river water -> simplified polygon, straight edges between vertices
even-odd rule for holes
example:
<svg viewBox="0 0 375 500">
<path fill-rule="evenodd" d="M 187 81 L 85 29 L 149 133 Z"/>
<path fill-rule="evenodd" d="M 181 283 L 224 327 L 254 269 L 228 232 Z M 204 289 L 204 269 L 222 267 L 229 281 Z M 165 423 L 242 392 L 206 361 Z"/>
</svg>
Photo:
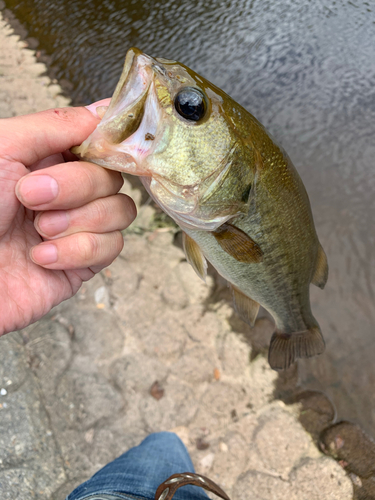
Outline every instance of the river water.
<svg viewBox="0 0 375 500">
<path fill-rule="evenodd" d="M 89 0 L 5 0 L 6 7 L 20 20 L 30 36 L 36 39 L 37 48 L 50 56 L 49 62 L 56 77 L 67 85 L 74 103 L 88 103 L 111 95 L 120 74 L 125 54 L 129 47 L 135 46 L 152 55 L 181 61 L 225 90 L 259 119 L 289 154 L 300 173 L 310 196 L 318 234 L 329 259 L 330 277 L 324 292 L 311 286 L 313 311 L 321 326 L 327 343 L 326 353 L 318 358 L 300 362 L 300 382 L 305 387 L 324 390 L 334 401 L 340 417 L 357 421 L 375 437 L 375 42 L 375 3 L 356 0 L 223 0 L 147 0 Z"/>
</svg>

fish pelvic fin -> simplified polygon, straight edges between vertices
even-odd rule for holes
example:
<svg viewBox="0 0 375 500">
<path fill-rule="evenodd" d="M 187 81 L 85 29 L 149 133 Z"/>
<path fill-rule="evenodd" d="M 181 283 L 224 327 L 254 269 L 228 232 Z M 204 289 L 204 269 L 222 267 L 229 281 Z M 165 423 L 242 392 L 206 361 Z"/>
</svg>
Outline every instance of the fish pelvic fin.
<svg viewBox="0 0 375 500">
<path fill-rule="evenodd" d="M 326 255 L 321 245 L 319 244 L 318 252 L 313 276 L 311 280 L 311 283 L 322 289 L 324 288 L 328 278 L 328 264 Z"/>
<path fill-rule="evenodd" d="M 271 338 L 268 357 L 269 363 L 272 369 L 277 370 L 285 370 L 299 358 L 307 358 L 324 353 L 325 343 L 320 328 L 316 326 L 302 332 L 288 334 L 276 331 Z"/>
<path fill-rule="evenodd" d="M 207 262 L 198 244 L 188 235 L 184 232 L 182 232 L 183 238 L 183 247 L 185 254 L 187 260 L 193 268 L 197 275 L 206 283 L 207 269 Z"/>
<path fill-rule="evenodd" d="M 260 305 L 258 303 L 241 292 L 238 288 L 231 284 L 228 284 L 232 292 L 234 306 L 235 310 L 241 319 L 245 322 L 251 326 L 254 326 L 255 322 L 259 309 Z"/>
</svg>

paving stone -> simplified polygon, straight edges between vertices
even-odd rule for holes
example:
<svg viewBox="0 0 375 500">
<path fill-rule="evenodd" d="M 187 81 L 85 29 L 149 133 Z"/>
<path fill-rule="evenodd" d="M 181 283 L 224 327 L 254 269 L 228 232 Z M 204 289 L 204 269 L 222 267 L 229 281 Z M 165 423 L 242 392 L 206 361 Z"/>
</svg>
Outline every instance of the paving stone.
<svg viewBox="0 0 375 500">
<path fill-rule="evenodd" d="M 156 400 L 151 396 L 140 401 L 140 410 L 144 420 L 146 427 L 149 432 L 157 432 L 163 430 L 169 430 L 175 427 L 184 426 L 188 425 L 194 417 L 198 410 L 199 404 L 199 400 L 193 387 L 180 381 L 177 377 L 169 376 L 165 384 L 165 394 L 160 400 Z"/>
<path fill-rule="evenodd" d="M 156 359 L 139 352 L 134 352 L 118 359 L 111 365 L 111 377 L 114 384 L 121 390 L 124 395 L 131 395 L 135 393 L 141 393 L 144 397 L 148 397 L 150 393 L 150 388 L 155 381 L 164 382 L 167 376 L 168 368 L 158 359 Z"/>
<path fill-rule="evenodd" d="M 338 463 L 332 461 L 328 461 L 326 457 L 321 457 L 317 459 L 307 459 L 302 462 L 295 471 L 293 471 L 290 477 L 291 485 L 291 491 L 290 500 L 352 500 L 353 496 L 353 486 L 350 480 Z"/>
<path fill-rule="evenodd" d="M 290 498 L 291 492 L 290 484 L 286 481 L 284 481 L 278 477 L 252 470 L 249 470 L 238 478 L 232 492 L 232 500 L 242 500 L 246 499 L 257 500 L 285 500 Z"/>
<path fill-rule="evenodd" d="M 267 359 L 260 355 L 252 361 L 247 369 L 247 391 L 249 403 L 254 410 L 259 410 L 268 405 L 269 402 L 273 400 L 274 386 L 278 377 L 277 372 L 270 370 Z"/>
<path fill-rule="evenodd" d="M 4 336 L 0 338 L 0 391 L 2 389 L 9 393 L 17 390 L 23 383 L 28 375 L 27 364 L 27 358 L 20 335 L 15 334 L 11 336 Z M 2 397 L 0 392 L 0 405 L 2 401 Z"/>
<path fill-rule="evenodd" d="M 309 452 L 313 447 L 311 438 L 303 429 L 301 425 L 296 424 L 295 419 L 290 413 L 280 408 L 274 407 L 262 414 L 259 427 L 254 434 L 254 440 L 261 458 L 265 467 L 274 473 L 286 478 L 293 467 L 300 461 L 302 457 L 307 456 Z"/>
<path fill-rule="evenodd" d="M 182 380 L 193 385 L 202 383 L 203 382 L 214 382 L 215 371 L 219 366 L 219 361 L 211 349 L 203 346 L 197 345 L 189 349 L 185 350 L 183 354 L 170 368 L 171 373 Z"/>
<path fill-rule="evenodd" d="M 35 471 L 19 468 L 8 470 L 0 471 L 0 495 L 2 500 L 13 500 L 17 498 L 17 500 L 28 500 L 40 498 L 36 491 L 35 476 Z"/>
<path fill-rule="evenodd" d="M 0 118 L 2 118 L 39 111 L 48 108 L 65 106 L 69 104 L 69 99 L 59 95 L 61 91 L 60 87 L 52 85 L 48 77 L 39 76 L 46 71 L 46 67 L 42 64 L 37 62 L 34 51 L 26 48 L 24 42 L 20 41 L 19 36 L 15 35 L 9 25 L 5 22 L 0 12 L 0 69 L 0 86 L 7 95 L 7 106 L 2 106 Z M 26 89 L 24 83 L 27 80 L 27 87 Z"/>
<path fill-rule="evenodd" d="M 213 277 L 207 275 L 205 283 L 200 277 L 199 278 L 188 262 L 180 262 L 176 270 L 176 274 L 177 278 L 188 295 L 190 304 L 200 304 L 208 299 L 214 285 Z"/>
<path fill-rule="evenodd" d="M 56 391 L 56 401 L 53 403 L 52 410 L 55 416 L 55 420 L 61 429 L 68 428 L 80 430 L 86 430 L 102 419 L 111 417 L 124 408 L 125 403 L 123 399 L 104 377 L 98 373 L 87 374 L 77 370 L 69 369 L 61 378 Z M 101 401 L 99 406 L 97 401 Z"/>
<path fill-rule="evenodd" d="M 33 484 L 32 489 L 45 492 L 39 498 L 48 498 L 52 491 L 66 479 L 62 462 L 52 434 L 47 415 L 40 400 L 40 395 L 33 377 L 29 372 L 29 377 L 24 383 L 21 390 L 9 394 L 2 399 L 0 411 L 0 471 L 2 471 L 2 484 L 14 485 L 15 490 L 24 488 L 27 492 L 27 484 Z M 33 464 L 32 469 L 22 472 L 26 463 Z M 4 491 L 8 491 L 4 485 Z M 8 498 L 19 498 L 16 496 Z"/>
<path fill-rule="evenodd" d="M 217 480 L 221 481 L 222 486 L 229 495 L 237 479 L 248 467 L 248 447 L 244 444 L 245 440 L 243 435 L 237 432 L 230 432 L 220 439 L 220 440 L 216 447 L 216 455 L 210 472 L 215 481 Z M 224 477 L 224 481 L 220 479 Z"/>
<path fill-rule="evenodd" d="M 189 296 L 177 274 L 178 273 L 170 273 L 160 289 L 161 296 L 162 298 L 168 306 L 174 309 L 183 309 L 189 305 Z"/>
<path fill-rule="evenodd" d="M 110 291 L 113 296 L 115 302 L 123 303 L 136 293 L 140 282 L 143 278 L 142 272 L 134 269 L 134 267 L 130 266 L 126 260 L 122 259 L 118 259 L 111 265 L 112 281 Z"/>
<path fill-rule="evenodd" d="M 180 357 L 185 347 L 188 338 L 185 330 L 179 321 L 178 316 L 162 310 L 160 316 L 151 323 L 143 324 L 141 329 L 138 325 L 134 325 L 134 334 L 141 343 L 143 352 L 150 356 L 156 356 L 167 364 L 172 362 Z"/>
<path fill-rule="evenodd" d="M 231 377 L 243 379 L 249 365 L 250 351 L 249 346 L 244 343 L 239 336 L 239 335 L 233 332 L 228 332 L 222 339 L 217 349 L 222 365 L 222 369 L 224 374 Z"/>
<path fill-rule="evenodd" d="M 32 370 L 37 377 L 40 386 L 45 396 L 55 394 L 56 385 L 62 374 L 66 369 L 70 362 L 72 357 L 72 349 L 71 336 L 66 326 L 64 326 L 56 320 L 48 319 L 41 319 L 27 335 L 26 350 Z"/>
<path fill-rule="evenodd" d="M 86 311 L 81 310 L 77 307 L 72 308 L 70 312 L 66 315 L 74 327 L 74 347 L 76 351 L 85 356 L 89 356 L 92 361 L 99 363 L 108 360 L 116 359 L 123 349 L 125 339 L 125 335 L 121 325 L 115 315 L 110 311 L 103 309 L 98 309 L 93 305 L 88 315 Z"/>
<path fill-rule="evenodd" d="M 217 339 L 222 338 L 228 329 L 228 326 L 220 320 L 215 312 L 207 311 L 204 308 L 201 304 L 195 304 L 180 313 L 180 320 L 189 337 L 192 341 L 209 347 L 213 350 L 217 348 Z M 220 358 L 220 350 L 218 354 Z"/>
<path fill-rule="evenodd" d="M 244 400 L 245 394 L 243 389 L 234 384 L 229 384 L 218 380 L 207 385 L 207 388 L 204 393 L 200 403 L 198 412 L 191 426 L 197 428 L 218 429 L 222 432 L 227 428 L 229 424 L 241 414 L 244 407 Z"/>
</svg>

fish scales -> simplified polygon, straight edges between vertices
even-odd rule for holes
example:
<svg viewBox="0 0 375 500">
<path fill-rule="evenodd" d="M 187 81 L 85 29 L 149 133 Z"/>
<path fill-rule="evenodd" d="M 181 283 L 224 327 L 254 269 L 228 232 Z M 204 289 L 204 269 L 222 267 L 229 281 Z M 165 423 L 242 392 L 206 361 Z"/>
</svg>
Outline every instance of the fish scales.
<svg viewBox="0 0 375 500">
<path fill-rule="evenodd" d="M 183 231 L 184 247 L 187 259 L 201 278 L 205 279 L 207 259 L 227 281 L 232 290 L 235 308 L 242 319 L 253 325 L 260 305 L 269 311 L 275 321 L 275 331 L 269 348 L 269 362 L 274 369 L 285 369 L 299 357 L 309 357 L 324 352 L 324 342 L 318 323 L 312 314 L 309 296 L 310 282 L 323 289 L 328 276 L 327 259 L 317 237 L 307 193 L 297 172 L 285 152 L 276 144 L 263 126 L 249 113 L 221 90 L 182 64 L 169 60 L 153 58 L 136 49 L 130 49 L 127 54 L 124 69 L 110 104 L 97 128 L 85 142 L 73 151 L 83 159 L 113 169 L 139 176 L 150 195 L 160 207 L 176 221 Z"/>
</svg>

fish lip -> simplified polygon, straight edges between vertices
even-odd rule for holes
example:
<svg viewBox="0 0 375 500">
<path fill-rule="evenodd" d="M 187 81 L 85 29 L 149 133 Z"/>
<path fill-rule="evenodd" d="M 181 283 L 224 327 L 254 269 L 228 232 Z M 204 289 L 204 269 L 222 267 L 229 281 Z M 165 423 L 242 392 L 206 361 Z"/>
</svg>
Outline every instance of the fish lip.
<svg viewBox="0 0 375 500">
<path fill-rule="evenodd" d="M 114 154 L 117 156 L 122 153 L 117 149 L 125 140 L 136 132 L 142 119 L 145 103 L 148 97 L 153 78 L 151 69 L 152 59 L 137 48 L 130 48 L 126 54 L 123 72 L 114 92 L 106 112 L 95 130 L 76 150 L 81 157 L 105 167 L 116 169 L 117 161 L 109 161 L 109 156 Z M 126 162 L 130 168 L 129 173 L 133 173 L 133 164 L 137 164 L 136 158 L 130 154 L 126 154 L 128 158 Z M 119 169 L 124 172 L 129 171 L 125 168 Z M 104 152 L 108 150 L 108 159 Z M 141 116 L 137 124 L 137 116 Z M 132 110 L 134 118 L 130 117 Z"/>
<path fill-rule="evenodd" d="M 121 91 L 125 88 L 134 67 L 134 66 L 142 55 L 146 59 L 152 59 L 145 54 L 139 49 L 135 47 L 131 47 L 126 54 L 122 73 L 119 81 L 112 96 L 106 115 L 108 114 L 110 116 L 117 103 Z"/>
<path fill-rule="evenodd" d="M 152 58 L 136 48 L 130 48 L 126 55 L 122 74 L 113 94 L 108 108 L 99 125 L 99 129 L 102 124 L 107 123 L 120 112 L 123 113 L 129 108 L 149 90 L 150 84 L 152 79 L 148 68 L 151 68 L 153 62 Z M 130 82 L 133 76 L 134 82 Z"/>
</svg>

